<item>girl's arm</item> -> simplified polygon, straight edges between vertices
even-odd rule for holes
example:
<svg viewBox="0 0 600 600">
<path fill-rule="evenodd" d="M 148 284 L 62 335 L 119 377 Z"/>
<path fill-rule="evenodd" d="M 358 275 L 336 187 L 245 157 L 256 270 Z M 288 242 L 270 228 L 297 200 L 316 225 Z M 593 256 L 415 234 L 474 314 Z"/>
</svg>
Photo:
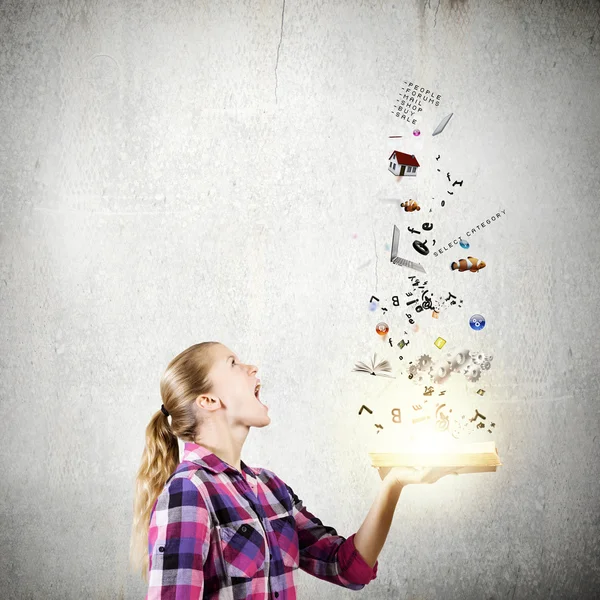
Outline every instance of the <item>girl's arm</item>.
<svg viewBox="0 0 600 600">
<path fill-rule="evenodd" d="M 403 486 L 397 482 L 385 479 L 364 521 L 355 535 L 354 544 L 359 553 L 370 567 L 374 566 L 388 535 L 395 510 Z"/>
</svg>

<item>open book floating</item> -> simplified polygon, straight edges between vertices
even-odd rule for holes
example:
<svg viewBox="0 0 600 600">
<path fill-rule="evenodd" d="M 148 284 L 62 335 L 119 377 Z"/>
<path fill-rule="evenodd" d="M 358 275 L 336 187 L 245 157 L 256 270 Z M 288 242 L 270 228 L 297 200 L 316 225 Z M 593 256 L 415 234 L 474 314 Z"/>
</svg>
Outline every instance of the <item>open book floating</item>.
<svg viewBox="0 0 600 600">
<path fill-rule="evenodd" d="M 455 443 L 444 446 L 433 445 L 430 449 L 424 446 L 413 444 L 402 445 L 393 452 L 370 452 L 372 467 L 390 467 L 401 466 L 418 467 L 422 466 L 435 467 L 455 466 L 462 468 L 462 472 L 480 472 L 495 471 L 497 466 L 502 466 L 494 441 L 489 442 L 469 443 L 463 444 Z"/>
<path fill-rule="evenodd" d="M 395 378 L 393 375 L 386 374 L 392 371 L 390 363 L 386 359 L 382 360 L 377 363 L 377 354 L 375 353 L 370 365 L 368 365 L 361 361 L 357 362 L 353 371 L 357 371 L 366 372 L 372 375 L 377 376 L 377 375 L 386 377 Z"/>
</svg>

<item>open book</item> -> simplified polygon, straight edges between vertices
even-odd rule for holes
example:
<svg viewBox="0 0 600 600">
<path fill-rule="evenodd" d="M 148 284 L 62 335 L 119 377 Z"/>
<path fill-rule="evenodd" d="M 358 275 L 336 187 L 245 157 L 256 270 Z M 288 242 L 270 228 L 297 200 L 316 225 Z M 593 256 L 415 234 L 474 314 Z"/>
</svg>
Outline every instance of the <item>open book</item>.
<svg viewBox="0 0 600 600">
<path fill-rule="evenodd" d="M 368 365 L 361 361 L 357 362 L 353 371 L 358 371 L 370 373 L 372 375 L 376 376 L 378 375 L 392 378 L 396 378 L 392 375 L 386 374 L 392 371 L 389 361 L 385 360 L 386 359 L 380 361 L 376 364 L 377 359 L 377 355 L 375 352 L 374 358 L 371 359 L 371 363 L 372 364 Z"/>
<path fill-rule="evenodd" d="M 499 458 L 495 443 L 491 442 L 467 443 L 452 443 L 442 446 L 427 447 L 408 444 L 395 448 L 393 452 L 369 452 L 373 468 L 401 466 L 418 467 L 422 466 L 435 467 L 456 466 L 459 473 L 496 471 L 496 467 L 502 465 Z"/>
</svg>

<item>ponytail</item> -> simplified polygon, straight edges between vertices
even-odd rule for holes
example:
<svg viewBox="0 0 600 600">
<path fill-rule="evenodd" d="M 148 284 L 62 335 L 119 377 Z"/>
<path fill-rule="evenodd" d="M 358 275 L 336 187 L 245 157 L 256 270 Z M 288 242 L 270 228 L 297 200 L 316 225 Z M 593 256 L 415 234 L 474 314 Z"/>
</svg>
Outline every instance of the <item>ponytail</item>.
<svg viewBox="0 0 600 600">
<path fill-rule="evenodd" d="M 160 387 L 163 404 L 171 419 L 160 409 L 155 413 L 146 428 L 145 437 L 145 445 L 135 481 L 132 534 L 130 542 L 129 565 L 134 571 L 139 572 L 146 583 L 148 582 L 149 557 L 148 552 L 148 536 L 152 512 L 159 496 L 180 462 L 178 439 L 193 442 L 196 438 L 200 424 L 195 405 L 196 398 L 211 391 L 212 385 L 208 377 L 213 362 L 210 347 L 219 342 L 204 342 L 194 345 L 182 352 L 170 362 L 160 381 Z"/>
<path fill-rule="evenodd" d="M 167 417 L 159 410 L 152 418 L 146 429 L 146 444 L 142 454 L 141 464 L 138 470 L 135 485 L 133 532 L 130 545 L 130 564 L 143 578 L 147 582 L 148 566 L 148 535 L 151 513 L 156 501 L 167 481 L 179 464 L 179 447 L 177 438 L 173 433 Z"/>
</svg>

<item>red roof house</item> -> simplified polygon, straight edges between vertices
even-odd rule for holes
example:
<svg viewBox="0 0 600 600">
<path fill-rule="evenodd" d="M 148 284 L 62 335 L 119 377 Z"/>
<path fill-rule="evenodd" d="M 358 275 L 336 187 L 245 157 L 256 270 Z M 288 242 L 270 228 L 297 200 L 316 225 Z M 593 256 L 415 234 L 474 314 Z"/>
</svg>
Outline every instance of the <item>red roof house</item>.
<svg viewBox="0 0 600 600">
<path fill-rule="evenodd" d="M 398 151 L 394 151 L 389 157 L 390 163 L 388 169 L 390 171 L 397 176 L 402 176 L 407 175 L 416 176 L 416 169 L 420 166 L 415 156 Z"/>
</svg>

